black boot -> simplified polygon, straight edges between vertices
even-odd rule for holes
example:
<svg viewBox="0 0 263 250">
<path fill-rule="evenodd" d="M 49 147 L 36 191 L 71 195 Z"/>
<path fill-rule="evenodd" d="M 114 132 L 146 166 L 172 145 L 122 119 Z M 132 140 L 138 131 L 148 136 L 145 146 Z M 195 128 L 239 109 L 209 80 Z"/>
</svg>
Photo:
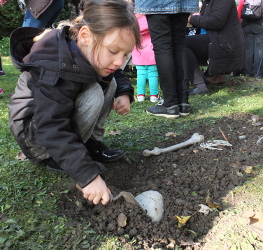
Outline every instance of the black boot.
<svg viewBox="0 0 263 250">
<path fill-rule="evenodd" d="M 122 150 L 110 149 L 100 141 L 96 141 L 91 139 L 89 139 L 85 144 L 89 152 L 92 159 L 96 161 L 103 162 L 113 162 L 118 160 L 122 158 L 126 153 L 123 151 Z"/>
</svg>

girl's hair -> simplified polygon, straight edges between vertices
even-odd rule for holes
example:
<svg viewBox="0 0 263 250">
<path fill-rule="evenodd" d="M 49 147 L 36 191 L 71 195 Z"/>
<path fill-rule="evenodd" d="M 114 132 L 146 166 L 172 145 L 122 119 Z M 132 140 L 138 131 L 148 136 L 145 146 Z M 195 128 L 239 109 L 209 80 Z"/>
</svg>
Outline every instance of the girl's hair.
<svg viewBox="0 0 263 250">
<path fill-rule="evenodd" d="M 103 40 L 106 34 L 110 31 L 117 28 L 130 30 L 133 35 L 134 33 L 135 45 L 137 48 L 141 48 L 141 43 L 140 30 L 138 22 L 134 14 L 133 10 L 133 6 L 128 1 L 124 0 L 83 0 L 81 5 L 82 9 L 82 15 L 76 18 L 72 23 L 70 30 L 70 39 L 76 39 L 78 32 L 82 26 L 87 25 L 92 33 L 94 37 L 95 43 L 95 47 L 98 47 Z"/>
</svg>

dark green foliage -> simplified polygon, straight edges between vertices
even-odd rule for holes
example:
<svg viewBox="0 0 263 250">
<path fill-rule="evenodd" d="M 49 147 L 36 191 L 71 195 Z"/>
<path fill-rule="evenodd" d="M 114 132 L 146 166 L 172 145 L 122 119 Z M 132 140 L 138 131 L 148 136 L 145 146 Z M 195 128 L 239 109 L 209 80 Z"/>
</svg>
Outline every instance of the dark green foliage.
<svg viewBox="0 0 263 250">
<path fill-rule="evenodd" d="M 4 37 L 9 37 L 13 30 L 17 28 L 22 26 L 24 14 L 22 13 L 16 0 L 10 0 L 0 8 L 0 40 Z M 58 19 L 58 21 L 68 19 L 70 15 L 70 12 L 72 16 L 73 15 L 70 10 L 68 6 L 68 2 L 69 1 L 65 0 L 65 6 L 60 15 Z"/>
<path fill-rule="evenodd" d="M 7 37 L 9 37 L 12 31 L 18 27 L 21 27 L 23 19 L 23 16 L 19 8 L 18 4 L 16 0 L 10 0 L 0 8 L 0 38 Z"/>
</svg>

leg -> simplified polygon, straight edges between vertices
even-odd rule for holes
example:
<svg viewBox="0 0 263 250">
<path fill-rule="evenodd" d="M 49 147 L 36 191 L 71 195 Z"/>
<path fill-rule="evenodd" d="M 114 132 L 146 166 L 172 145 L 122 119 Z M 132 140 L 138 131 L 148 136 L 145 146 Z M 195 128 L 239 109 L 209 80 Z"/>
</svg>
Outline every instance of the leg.
<svg viewBox="0 0 263 250">
<path fill-rule="evenodd" d="M 174 64 L 173 49 L 173 45 L 171 32 L 171 28 L 170 15 L 162 14 L 156 14 L 152 15 L 146 15 L 147 19 L 152 42 L 153 44 L 153 49 L 155 54 L 156 64 L 158 71 L 160 83 L 160 87 L 162 91 L 163 98 L 163 102 L 155 106 L 149 107 L 147 110 L 147 112 L 153 115 L 160 116 L 168 118 L 175 118 L 179 117 L 179 110 L 177 97 L 176 86 L 176 77 Z"/>
<path fill-rule="evenodd" d="M 176 90 L 176 76 L 174 64 L 173 47 L 173 43 L 171 33 L 172 32 L 171 28 L 170 15 L 162 14 L 156 14 L 152 15 L 147 15 L 147 19 L 154 51 L 156 60 L 156 63 L 158 71 L 160 83 L 160 87 L 162 91 L 164 101 L 163 106 L 170 107 L 174 105 L 178 105 L 177 95 Z"/>
<path fill-rule="evenodd" d="M 251 30 L 251 25 L 253 24 L 250 24 L 243 27 L 245 42 L 245 53 L 246 57 L 245 62 L 245 74 L 248 75 L 252 76 L 253 75 L 253 71 L 254 53 L 254 46 L 255 48 L 254 39 L 254 35 Z"/>
<path fill-rule="evenodd" d="M 5 76 L 5 74 L 2 67 L 2 60 L 0 55 L 0 76 Z M 3 92 L 3 89 L 0 89 L 0 94 L 4 93 Z"/>
<path fill-rule="evenodd" d="M 173 48 L 174 64 L 176 76 L 176 87 L 178 102 L 178 104 L 188 104 L 188 90 L 189 86 L 188 71 L 189 66 L 188 65 L 187 54 L 187 50 L 185 38 L 185 33 L 187 22 L 190 13 L 178 13 L 180 14 L 171 15 L 170 19 L 171 19 L 172 34 Z"/>
<path fill-rule="evenodd" d="M 210 41 L 208 35 L 206 34 L 201 34 L 203 35 L 187 36 L 186 39 L 186 43 L 188 48 L 187 55 L 188 60 L 189 64 L 188 78 L 195 88 L 189 92 L 191 93 L 189 94 L 204 94 L 208 93 L 208 89 L 206 85 L 206 81 L 200 69 L 199 64 L 200 63 L 206 62 L 208 59 L 208 45 Z"/>
<path fill-rule="evenodd" d="M 263 49 L 263 27 L 262 25 L 254 24 L 254 27 L 253 27 L 255 35 L 255 40 L 254 57 L 254 67 L 253 69 L 254 75 L 258 77 L 263 75 L 262 67 Z"/>
<path fill-rule="evenodd" d="M 138 101 L 143 101 L 146 91 L 147 72 L 147 69 L 145 65 L 136 65 L 137 75 L 137 96 L 141 96 L 141 98 L 138 98 Z"/>
<path fill-rule="evenodd" d="M 112 106 L 117 86 L 114 78 L 107 88 L 104 92 L 99 84 L 95 83 L 77 97 L 76 104 L 76 111 L 74 115 L 76 120 L 77 121 L 81 136 L 93 160 L 104 162 L 110 162 L 115 161 L 121 158 L 125 155 L 125 151 L 110 149 L 105 145 L 101 141 L 104 134 L 104 125 L 107 118 L 111 111 Z"/>
<path fill-rule="evenodd" d="M 78 95 L 76 99 L 74 117 L 78 125 L 80 134 L 85 144 L 91 136 L 98 120 L 104 103 L 104 96 L 103 91 L 101 87 L 98 83 L 92 83 L 94 84 L 89 84 L 87 89 L 83 92 Z"/>
<path fill-rule="evenodd" d="M 155 65 L 149 65 L 148 68 L 148 79 L 149 83 L 150 95 L 155 95 L 156 97 L 159 93 L 158 84 L 158 75 L 157 66 Z"/>
</svg>

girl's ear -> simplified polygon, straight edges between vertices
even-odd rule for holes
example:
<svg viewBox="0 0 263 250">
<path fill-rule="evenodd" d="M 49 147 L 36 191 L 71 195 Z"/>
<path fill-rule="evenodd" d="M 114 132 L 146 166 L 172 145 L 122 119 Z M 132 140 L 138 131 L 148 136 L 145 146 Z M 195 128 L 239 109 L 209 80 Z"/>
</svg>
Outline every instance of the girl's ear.
<svg viewBox="0 0 263 250">
<path fill-rule="evenodd" d="M 78 42 L 82 45 L 88 45 L 90 43 L 91 37 L 91 33 L 89 27 L 85 26 L 84 26 L 79 30 L 78 37 Z"/>
</svg>

